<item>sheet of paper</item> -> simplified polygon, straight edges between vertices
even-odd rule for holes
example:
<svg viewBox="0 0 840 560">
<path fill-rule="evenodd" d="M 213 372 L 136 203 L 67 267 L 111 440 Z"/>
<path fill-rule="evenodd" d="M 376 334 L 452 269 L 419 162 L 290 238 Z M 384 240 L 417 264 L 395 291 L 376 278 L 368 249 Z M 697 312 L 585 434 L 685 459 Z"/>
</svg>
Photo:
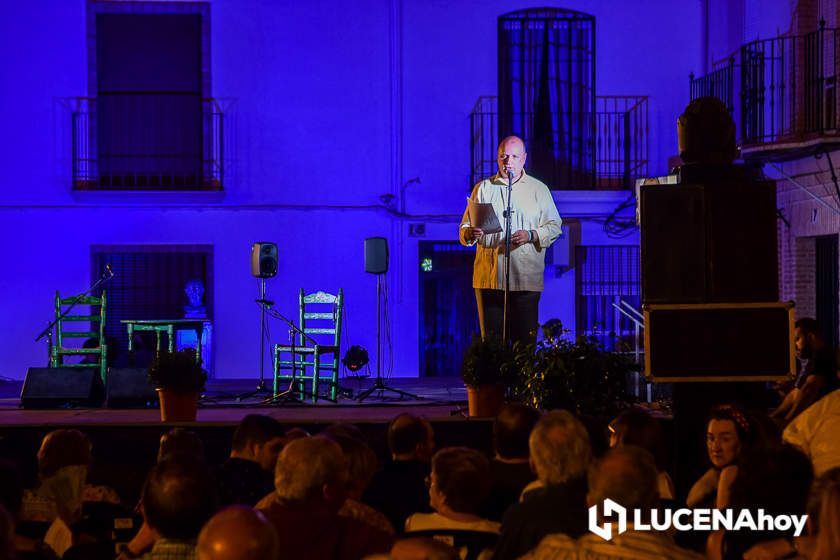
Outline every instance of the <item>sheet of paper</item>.
<svg viewBox="0 0 840 560">
<path fill-rule="evenodd" d="M 492 234 L 502 232 L 502 228 L 493 207 L 491 203 L 481 203 L 468 199 L 469 218 L 471 226 L 475 228 L 479 228 L 483 230 L 484 234 Z"/>
</svg>

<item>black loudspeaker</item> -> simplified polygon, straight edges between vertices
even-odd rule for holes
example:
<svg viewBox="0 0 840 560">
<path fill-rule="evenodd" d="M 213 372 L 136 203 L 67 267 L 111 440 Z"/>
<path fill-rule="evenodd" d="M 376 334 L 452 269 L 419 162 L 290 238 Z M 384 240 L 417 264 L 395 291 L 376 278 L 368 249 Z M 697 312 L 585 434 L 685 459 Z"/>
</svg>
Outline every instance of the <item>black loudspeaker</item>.
<svg viewBox="0 0 840 560">
<path fill-rule="evenodd" d="M 21 407 L 26 408 L 42 409 L 76 407 L 98 407 L 102 405 L 104 398 L 104 390 L 98 368 L 29 368 L 26 375 L 21 394 Z"/>
<path fill-rule="evenodd" d="M 147 378 L 147 368 L 109 368 L 107 379 L 107 408 L 147 408 L 156 407 L 158 399 L 154 386 L 150 384 Z"/>
<path fill-rule="evenodd" d="M 643 305 L 645 329 L 644 333 L 645 373 L 648 380 L 657 382 L 718 381 L 762 381 L 792 378 L 796 372 L 794 342 L 794 312 L 792 303 L 748 303 L 744 304 L 703 304 Z"/>
<path fill-rule="evenodd" d="M 278 249 L 276 244 L 269 242 L 256 242 L 252 245 L 251 252 L 251 274 L 258 278 L 270 278 L 276 276 L 278 265 Z"/>
<path fill-rule="evenodd" d="M 749 170 L 741 166 L 700 167 L 686 166 L 681 170 L 680 183 L 675 185 L 644 185 L 639 188 L 641 240 L 642 303 L 686 303 L 763 302 L 778 301 L 778 263 L 776 229 L 776 191 L 774 182 L 754 179 Z"/>
<path fill-rule="evenodd" d="M 365 239 L 364 243 L 365 265 L 365 272 L 375 274 L 385 274 L 388 270 L 388 248 L 387 239 L 383 237 L 373 237 Z"/>
</svg>

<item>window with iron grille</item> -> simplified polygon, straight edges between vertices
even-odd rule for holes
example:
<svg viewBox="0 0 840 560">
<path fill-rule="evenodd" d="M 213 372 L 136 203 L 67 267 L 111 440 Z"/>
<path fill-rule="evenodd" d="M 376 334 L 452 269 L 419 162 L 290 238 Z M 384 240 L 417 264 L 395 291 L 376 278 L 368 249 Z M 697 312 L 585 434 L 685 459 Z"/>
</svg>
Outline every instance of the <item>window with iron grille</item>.
<svg viewBox="0 0 840 560">
<path fill-rule="evenodd" d="M 633 322 L 619 311 L 615 306 L 621 306 L 622 301 L 636 309 L 640 308 L 640 254 L 638 246 L 577 246 L 576 251 L 576 335 L 593 335 L 599 340 L 605 349 L 627 351 L 633 348 L 635 331 Z"/>
<path fill-rule="evenodd" d="M 212 245 L 111 245 L 92 247 L 92 278 L 97 279 L 108 264 L 111 268 L 114 276 L 102 286 L 107 292 L 106 336 L 115 338 L 119 347 L 118 365 L 126 365 L 128 340 L 125 325 L 120 321 L 130 319 L 173 319 L 184 318 L 185 306 L 189 304 L 185 290 L 187 282 L 194 279 L 202 280 L 205 288 L 203 300 L 208 320 L 213 318 Z"/>
<path fill-rule="evenodd" d="M 73 181 L 75 190 L 222 190 L 222 113 L 219 103 L 210 96 L 210 62 L 209 2 L 112 2 L 92 1 L 88 3 L 88 51 L 89 97 L 75 99 L 72 120 Z"/>
</svg>

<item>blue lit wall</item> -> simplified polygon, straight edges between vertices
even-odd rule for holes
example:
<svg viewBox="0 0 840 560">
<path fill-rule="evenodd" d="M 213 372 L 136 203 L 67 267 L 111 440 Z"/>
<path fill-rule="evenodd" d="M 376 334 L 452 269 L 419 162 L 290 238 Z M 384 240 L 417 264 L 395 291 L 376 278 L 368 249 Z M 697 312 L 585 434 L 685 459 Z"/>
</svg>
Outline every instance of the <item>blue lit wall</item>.
<svg viewBox="0 0 840 560">
<path fill-rule="evenodd" d="M 32 340 L 52 317 L 52 298 L 56 288 L 67 294 L 83 290 L 90 282 L 90 246 L 96 244 L 213 244 L 214 250 L 215 370 L 220 377 L 254 377 L 258 371 L 259 329 L 255 282 L 248 269 L 249 247 L 256 240 L 276 241 L 280 247 L 280 271 L 268 288 L 280 311 L 293 316 L 297 289 L 345 289 L 350 343 L 375 349 L 375 277 L 363 272 L 363 238 L 378 235 L 388 236 L 392 255 L 389 281 L 395 376 L 418 375 L 417 239 L 408 236 L 408 222 L 427 222 L 426 240 L 454 238 L 458 221 L 447 218 L 398 219 L 380 205 L 381 194 L 399 195 L 401 184 L 416 176 L 422 180 L 406 189 L 405 210 L 410 214 L 460 216 L 468 190 L 469 154 L 468 115 L 478 95 L 496 94 L 496 16 L 513 10 L 546 4 L 584 11 L 597 16 L 597 93 L 607 95 L 650 95 L 650 174 L 666 173 L 668 157 L 676 153 L 675 119 L 688 100 L 688 74 L 701 60 L 699 3 L 693 0 L 526 2 L 522 1 L 358 0 L 313 2 L 211 1 L 211 64 L 213 96 L 237 100 L 229 113 L 232 164 L 222 199 L 190 194 L 73 194 L 70 185 L 69 112 L 58 98 L 88 95 L 85 1 L 55 1 L 6 3 L 0 21 L 0 170 L 0 228 L 5 266 L 0 278 L 1 376 L 23 378 L 27 367 L 45 363 L 45 349 Z M 574 279 L 572 273 L 548 281 L 540 315 L 573 324 Z M 582 241 L 587 244 L 611 244 L 595 222 L 586 222 Z M 581 209 L 560 206 L 561 215 L 582 215 Z M 283 341 L 286 332 L 274 324 L 271 338 Z"/>
</svg>

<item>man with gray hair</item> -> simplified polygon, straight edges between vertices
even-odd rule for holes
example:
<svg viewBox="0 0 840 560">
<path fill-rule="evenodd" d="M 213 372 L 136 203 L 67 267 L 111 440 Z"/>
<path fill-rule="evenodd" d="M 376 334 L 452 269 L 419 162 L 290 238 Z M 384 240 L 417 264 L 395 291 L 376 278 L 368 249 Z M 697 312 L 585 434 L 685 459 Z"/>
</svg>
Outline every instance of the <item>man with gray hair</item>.
<svg viewBox="0 0 840 560">
<path fill-rule="evenodd" d="M 589 489 L 587 500 L 589 506 L 596 506 L 601 512 L 604 500 L 611 499 L 624 507 L 629 511 L 637 509 L 647 512 L 658 505 L 659 498 L 657 481 L 658 471 L 653 457 L 647 450 L 631 445 L 625 445 L 610 449 L 600 461 L 590 467 L 588 478 Z M 537 548 L 522 558 L 529 560 L 557 560 L 571 558 L 600 558 L 614 560 L 633 560 L 641 558 L 654 558 L 668 560 L 701 560 L 703 556 L 676 546 L 667 533 L 659 531 L 634 531 L 632 520 L 628 520 L 627 532 L 612 535 L 612 540 L 606 541 L 596 534 L 587 534 L 576 540 L 567 534 L 558 533 L 546 536 Z M 599 518 L 599 523 L 603 524 L 605 520 Z"/>
<path fill-rule="evenodd" d="M 294 440 L 285 446 L 278 457 L 275 469 L 275 498 L 261 510 L 275 527 L 281 544 L 281 556 L 303 560 L 329 558 L 340 560 L 360 559 L 368 555 L 387 552 L 392 544 L 391 536 L 355 519 L 337 515 L 345 499 L 348 477 L 347 466 L 340 447 L 334 442 L 321 436 Z"/>
<path fill-rule="evenodd" d="M 501 560 L 518 558 L 536 546 L 544 536 L 553 533 L 563 533 L 576 538 L 587 530 L 586 483 L 586 473 L 591 457 L 591 451 L 588 433 L 582 423 L 569 412 L 564 410 L 551 411 L 541 418 L 532 431 L 529 439 L 530 461 L 539 483 L 525 491 L 520 502 L 510 507 L 503 517 L 501 535 L 493 559 Z"/>
</svg>

